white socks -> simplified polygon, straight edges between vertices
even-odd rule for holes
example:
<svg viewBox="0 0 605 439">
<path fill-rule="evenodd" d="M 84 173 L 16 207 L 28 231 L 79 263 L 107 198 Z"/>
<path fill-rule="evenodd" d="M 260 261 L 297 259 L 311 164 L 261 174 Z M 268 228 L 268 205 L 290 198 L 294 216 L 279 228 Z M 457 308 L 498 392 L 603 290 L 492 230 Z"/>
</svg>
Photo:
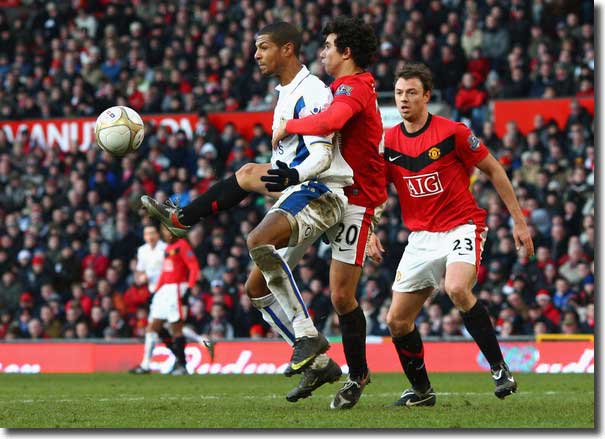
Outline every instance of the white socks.
<svg viewBox="0 0 605 439">
<path fill-rule="evenodd" d="M 264 319 L 276 332 L 280 334 L 291 347 L 295 341 L 294 333 L 294 329 L 290 318 L 272 293 L 259 298 L 251 298 L 252 303 L 261 313 Z M 329 357 L 325 353 L 317 356 L 311 366 L 314 369 L 326 367 L 329 361 Z"/>
<path fill-rule="evenodd" d="M 146 332 L 145 335 L 144 350 L 143 359 L 140 365 L 142 369 L 146 369 L 149 370 L 150 366 L 150 362 L 153 352 L 153 350 L 158 341 L 159 338 L 156 332 Z"/>
<path fill-rule="evenodd" d="M 273 245 L 262 245 L 250 250 L 250 255 L 252 259 L 262 272 L 268 287 L 284 310 L 293 317 L 291 319 L 295 338 L 299 338 L 304 336 L 315 337 L 318 333 L 309 315 L 305 304 L 295 282 L 291 271 L 288 265 L 278 253 Z"/>
</svg>

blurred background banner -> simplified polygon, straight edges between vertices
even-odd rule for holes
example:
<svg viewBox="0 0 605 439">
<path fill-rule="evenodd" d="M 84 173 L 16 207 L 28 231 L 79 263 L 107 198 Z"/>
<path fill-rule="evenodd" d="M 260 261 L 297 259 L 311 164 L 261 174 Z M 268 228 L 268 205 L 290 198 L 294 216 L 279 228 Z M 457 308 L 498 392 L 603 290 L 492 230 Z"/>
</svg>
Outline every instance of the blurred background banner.
<svg viewBox="0 0 605 439">
<path fill-rule="evenodd" d="M 495 100 L 493 103 L 494 121 L 494 128 L 497 135 L 502 136 L 506 134 L 506 123 L 515 122 L 520 132 L 526 135 L 535 128 L 535 115 L 541 115 L 547 123 L 551 118 L 557 122 L 559 128 L 564 128 L 570 113 L 570 105 L 574 99 L 592 115 L 594 115 L 594 98 L 559 98 L 555 99 L 501 100 Z"/>
<path fill-rule="evenodd" d="M 6 133 L 9 141 L 13 141 L 24 128 L 28 130 L 32 139 L 44 148 L 57 146 L 63 151 L 69 151 L 71 142 L 75 143 L 79 150 L 87 150 L 94 140 L 95 118 L 58 118 L 56 119 L 37 120 L 29 119 L 25 120 L 3 121 L 0 126 Z M 516 122 L 520 131 L 525 135 L 534 128 L 534 117 L 539 114 L 547 121 L 555 120 L 560 127 L 564 126 L 570 113 L 570 105 L 572 98 L 555 99 L 497 100 L 493 102 L 494 126 L 497 136 L 503 136 L 506 132 L 506 124 L 512 121 Z M 272 112 L 268 111 L 259 112 L 220 112 L 207 114 L 209 122 L 221 132 L 228 123 L 233 124 L 242 137 L 249 139 L 253 137 L 254 125 L 261 124 L 267 132 L 271 132 Z M 200 117 L 195 113 L 143 115 L 144 122 L 157 126 L 166 126 L 172 134 L 182 129 L 190 140 L 194 135 Z M 395 106 L 380 105 L 385 130 L 401 122 L 401 118 Z M 577 100 L 581 106 L 587 109 L 590 114 L 594 116 L 594 98 L 579 98 Z M 449 116 L 449 107 L 439 104 L 430 104 L 431 113 Z"/>
<path fill-rule="evenodd" d="M 123 371 L 140 359 L 142 344 L 130 342 L 120 343 L 67 342 L 31 343 L 5 343 L 0 350 L 0 373 L 72 373 L 117 372 Z M 189 344 L 186 349 L 189 372 L 201 374 L 250 374 L 283 373 L 292 350 L 287 344 L 277 341 L 230 341 L 219 343 L 216 347 L 216 356 L 214 362 L 210 363 L 207 351 L 196 344 Z M 513 371 L 547 373 L 594 373 L 594 342 L 589 340 L 569 341 L 517 342 L 503 342 L 502 347 L 506 360 Z M 426 363 L 432 372 L 474 372 L 488 370 L 488 365 L 473 342 L 429 342 L 426 351 Z M 369 366 L 373 372 L 400 372 L 400 366 L 389 340 L 377 336 L 369 341 L 367 348 Z M 157 346 L 154 351 L 150 369 L 167 374 L 174 364 L 174 358 L 169 350 L 163 346 Z M 330 354 L 346 372 L 346 362 L 339 342 L 334 342 Z M 455 355 L 451 354 L 455 347 Z"/>
</svg>

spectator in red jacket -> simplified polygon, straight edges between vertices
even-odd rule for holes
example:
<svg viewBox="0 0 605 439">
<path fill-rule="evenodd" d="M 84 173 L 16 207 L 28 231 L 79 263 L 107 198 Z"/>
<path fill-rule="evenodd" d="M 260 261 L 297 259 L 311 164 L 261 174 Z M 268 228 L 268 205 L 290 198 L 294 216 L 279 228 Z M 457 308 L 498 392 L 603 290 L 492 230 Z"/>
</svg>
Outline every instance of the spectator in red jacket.
<svg viewBox="0 0 605 439">
<path fill-rule="evenodd" d="M 146 280 L 146 276 L 141 272 L 136 272 L 134 278 L 134 284 L 125 291 L 123 299 L 125 304 L 127 314 L 130 316 L 136 314 L 138 307 L 146 305 L 150 295 Z"/>
<path fill-rule="evenodd" d="M 487 97 L 486 92 L 478 88 L 472 74 L 467 72 L 463 75 L 461 85 L 455 97 L 455 107 L 458 113 L 458 119 L 462 121 L 462 118 L 470 120 L 471 129 L 476 132 L 480 132 L 485 119 L 485 104 Z"/>
<path fill-rule="evenodd" d="M 536 301 L 541 308 L 543 316 L 551 322 L 554 326 L 558 326 L 560 322 L 561 314 L 559 310 L 553 305 L 550 294 L 545 290 L 539 290 L 536 296 Z"/>
<path fill-rule="evenodd" d="M 82 262 L 82 267 L 83 271 L 87 268 L 92 268 L 97 276 L 98 277 L 104 277 L 106 272 L 109 265 L 109 260 L 106 256 L 101 253 L 101 248 L 99 242 L 95 240 L 90 242 L 89 252 L 84 258 Z"/>
</svg>

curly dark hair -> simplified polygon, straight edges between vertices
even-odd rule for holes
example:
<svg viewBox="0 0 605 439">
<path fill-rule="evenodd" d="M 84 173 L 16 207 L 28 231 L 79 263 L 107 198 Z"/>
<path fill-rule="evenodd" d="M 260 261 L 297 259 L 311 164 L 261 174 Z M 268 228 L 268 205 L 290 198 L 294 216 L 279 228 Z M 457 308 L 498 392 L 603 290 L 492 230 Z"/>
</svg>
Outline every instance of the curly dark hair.
<svg viewBox="0 0 605 439">
<path fill-rule="evenodd" d="M 417 62 L 408 62 L 397 72 L 394 83 L 396 83 L 398 79 L 402 78 L 407 80 L 408 79 L 415 78 L 419 79 L 423 86 L 424 92 L 431 91 L 433 87 L 433 79 L 431 71 L 428 66 L 423 63 Z"/>
<path fill-rule="evenodd" d="M 372 27 L 358 18 L 352 18 L 343 16 L 339 16 L 327 24 L 322 31 L 323 36 L 326 37 L 332 33 L 336 35 L 335 44 L 339 53 L 343 53 L 348 46 L 351 51 L 352 57 L 356 65 L 364 69 L 368 66 L 375 62 L 377 57 L 378 41 Z"/>
</svg>

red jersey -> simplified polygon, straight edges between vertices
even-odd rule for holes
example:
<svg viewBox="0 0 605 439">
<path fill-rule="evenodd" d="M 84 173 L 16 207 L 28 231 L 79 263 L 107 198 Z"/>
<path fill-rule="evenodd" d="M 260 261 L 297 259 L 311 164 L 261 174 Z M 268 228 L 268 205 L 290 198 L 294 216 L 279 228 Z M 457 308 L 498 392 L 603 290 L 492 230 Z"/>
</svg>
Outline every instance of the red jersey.
<svg viewBox="0 0 605 439">
<path fill-rule="evenodd" d="M 387 165 L 387 179 L 395 184 L 400 200 L 403 222 L 412 231 L 422 231 L 441 232 L 450 230 L 460 225 L 470 223 L 485 226 L 486 212 L 478 206 L 469 189 L 470 183 L 470 176 L 476 164 L 488 156 L 489 151 L 470 130 L 466 125 L 442 117 L 429 114 L 426 124 L 417 132 L 407 133 L 403 123 L 386 130 L 384 158 Z"/>
<path fill-rule="evenodd" d="M 339 130 L 341 138 L 340 153 L 353 171 L 353 185 L 343 188 L 349 203 L 372 209 L 382 204 L 387 199 L 385 172 L 385 165 L 379 151 L 379 146 L 383 132 L 382 120 L 378 108 L 374 79 L 371 73 L 364 72 L 359 74 L 343 76 L 335 80 L 330 87 L 334 96 L 334 100 L 328 109 L 317 114 L 298 119 L 292 119 L 287 121 L 287 131 L 291 133 L 311 135 L 326 135 Z"/>
<path fill-rule="evenodd" d="M 339 102 L 349 105 L 353 111 L 353 115 L 340 130 L 342 141 L 341 155 L 354 171 L 354 184 L 344 189 L 350 203 L 364 207 L 372 208 L 383 204 L 387 197 L 385 175 L 385 165 L 379 151 L 379 146 L 383 133 L 382 119 L 378 107 L 374 79 L 371 73 L 365 72 L 358 74 L 344 76 L 336 79 L 330 86 L 334 96 L 334 103 Z"/>
<path fill-rule="evenodd" d="M 194 286 L 200 270 L 199 264 L 195 255 L 189 243 L 184 239 L 180 239 L 166 246 L 165 252 L 165 256 L 162 267 L 162 271 L 157 283 L 156 292 L 163 284 L 175 284 L 187 282 L 190 289 Z"/>
</svg>

